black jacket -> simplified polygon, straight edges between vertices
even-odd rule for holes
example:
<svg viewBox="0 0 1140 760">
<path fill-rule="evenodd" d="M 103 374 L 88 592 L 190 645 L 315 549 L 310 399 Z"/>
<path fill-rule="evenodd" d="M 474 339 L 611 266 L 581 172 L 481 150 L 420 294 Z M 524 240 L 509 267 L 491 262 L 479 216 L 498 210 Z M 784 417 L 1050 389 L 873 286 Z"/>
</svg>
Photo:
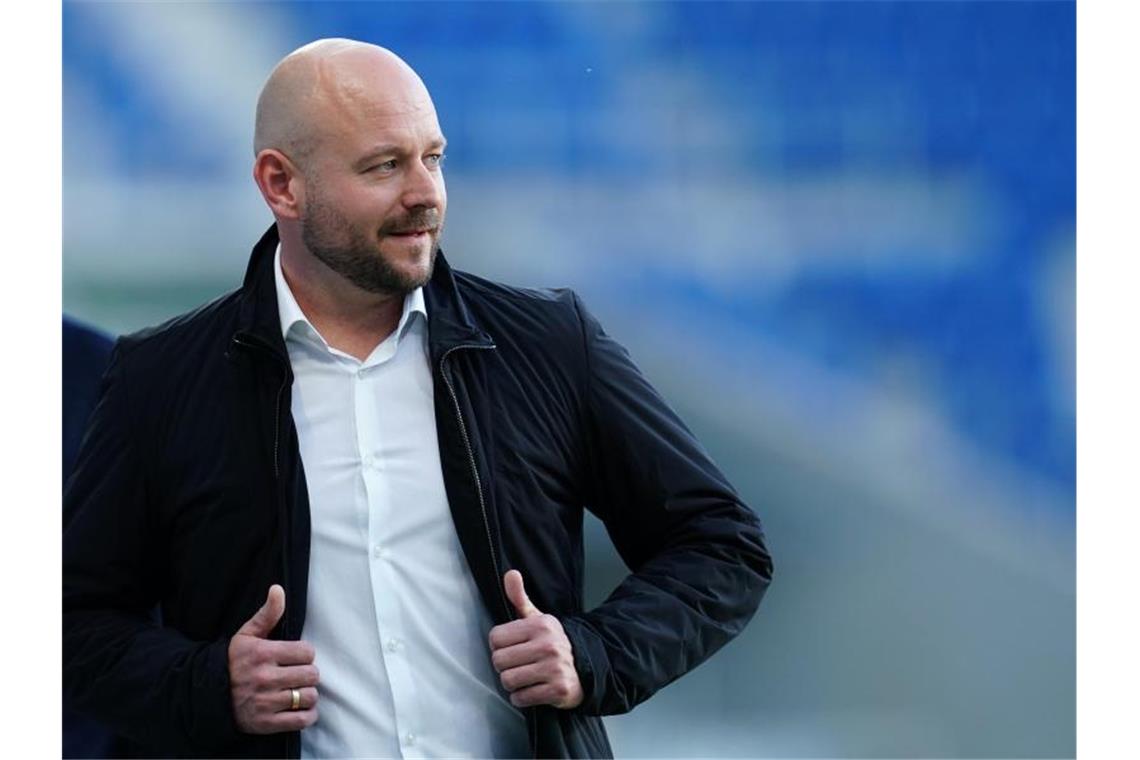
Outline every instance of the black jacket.
<svg viewBox="0 0 1140 760">
<path fill-rule="evenodd" d="M 759 521 L 742 502 L 695 439 L 571 290 L 520 290 L 451 270 L 441 254 L 426 292 L 436 422 L 445 487 L 458 537 L 484 603 L 497 624 L 514 617 L 500 580 L 508 568 L 521 570 L 534 605 L 562 620 L 586 697 L 573 711 L 546 707 L 526 710 L 535 756 L 594 757 L 612 754 L 599 715 L 624 713 L 710 656 L 747 624 L 770 581 L 772 567 Z M 260 607 L 272 582 L 284 585 L 288 605 L 274 637 L 296 640 L 304 627 L 310 536 L 309 506 L 290 400 L 292 373 L 280 329 L 273 272 L 275 226 L 256 244 L 242 288 L 180 318 L 119 340 L 65 499 L 63 619 L 64 688 L 73 702 L 155 755 L 299 757 L 299 733 L 253 736 L 238 732 L 232 712 L 226 656 L 230 637 Z M 582 609 L 583 506 L 602 520 L 631 573 L 596 610 Z M 164 625 L 157 626 L 148 613 L 158 603 Z"/>
<path fill-rule="evenodd" d="M 97 329 L 64 315 L 62 321 L 62 478 L 64 486 L 72 470 L 87 423 L 98 399 L 101 379 L 106 369 L 113 345 L 113 339 Z M 62 719 L 62 757 L 67 758 L 93 758 L 114 757 L 122 753 L 114 737 L 104 726 L 64 704 Z"/>
<path fill-rule="evenodd" d="M 72 470 L 83 434 L 92 411 L 98 399 L 100 381 L 107 366 L 113 344 L 112 338 L 97 329 L 64 315 L 62 319 L 62 477 L 65 485 Z"/>
</svg>

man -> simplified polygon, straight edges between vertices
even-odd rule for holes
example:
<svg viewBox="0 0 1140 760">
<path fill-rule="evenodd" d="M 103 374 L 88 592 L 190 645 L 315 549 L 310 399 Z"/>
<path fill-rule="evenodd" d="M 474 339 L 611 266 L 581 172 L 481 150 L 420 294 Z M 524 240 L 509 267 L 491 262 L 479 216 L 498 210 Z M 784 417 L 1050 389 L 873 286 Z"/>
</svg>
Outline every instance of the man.
<svg viewBox="0 0 1140 760">
<path fill-rule="evenodd" d="M 759 524 L 676 416 L 571 291 L 523 291 L 452 270 L 438 249 L 447 203 L 441 167 L 445 142 L 427 89 L 407 64 L 385 49 L 348 40 L 322 40 L 291 53 L 271 73 L 257 106 L 254 178 L 277 222 L 256 245 L 241 289 L 164 325 L 120 340 L 66 501 L 74 515 L 64 543 L 64 665 L 66 690 L 78 704 L 158 755 L 297 756 L 609 756 L 610 750 L 599 716 L 627 711 L 708 657 L 744 627 L 770 581 L 771 565 Z M 632 572 L 600 608 L 582 610 L 582 506 L 599 515 Z M 144 613 L 157 600 L 165 626 L 152 626 Z"/>
<path fill-rule="evenodd" d="M 62 478 L 65 485 L 73 468 L 84 430 L 97 400 L 100 381 L 106 368 L 113 344 L 111 337 L 64 314 L 62 322 Z M 112 757 L 117 753 L 115 738 L 101 725 L 64 704 L 62 756 L 68 758 Z"/>
</svg>

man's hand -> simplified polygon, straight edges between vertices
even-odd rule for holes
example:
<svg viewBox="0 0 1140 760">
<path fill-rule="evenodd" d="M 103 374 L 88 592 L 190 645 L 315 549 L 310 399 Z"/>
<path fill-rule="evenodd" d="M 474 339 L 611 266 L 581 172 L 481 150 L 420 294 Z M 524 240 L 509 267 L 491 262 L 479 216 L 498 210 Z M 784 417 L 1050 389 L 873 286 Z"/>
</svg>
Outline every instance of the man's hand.
<svg viewBox="0 0 1140 760">
<path fill-rule="evenodd" d="M 517 707 L 551 705 L 563 709 L 572 709 L 582 702 L 583 694 L 575 666 L 571 645 L 559 620 L 552 615 L 541 613 L 530 601 L 525 592 L 522 575 L 516 570 L 509 570 L 504 577 L 504 589 L 521 618 L 492 628 L 489 638 L 493 665 L 500 674 L 501 683 L 510 694 L 510 702 Z"/>
<path fill-rule="evenodd" d="M 275 583 L 269 590 L 266 602 L 241 628 L 232 638 L 228 650 L 228 659 L 234 714 L 238 727 L 246 733 L 267 734 L 300 730 L 313 724 L 318 718 L 317 708 L 319 674 L 314 662 L 315 652 L 311 644 L 303 641 L 274 641 L 267 638 L 283 614 L 285 607 L 284 589 Z M 294 688 L 300 696 L 298 709 L 292 709 Z"/>
</svg>

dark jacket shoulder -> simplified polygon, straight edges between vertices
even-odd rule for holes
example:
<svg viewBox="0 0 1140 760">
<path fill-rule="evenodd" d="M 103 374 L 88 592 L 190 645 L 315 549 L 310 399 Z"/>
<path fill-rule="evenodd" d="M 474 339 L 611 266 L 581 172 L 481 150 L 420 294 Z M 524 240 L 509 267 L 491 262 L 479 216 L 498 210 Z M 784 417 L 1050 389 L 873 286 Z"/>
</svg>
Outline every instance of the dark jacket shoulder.
<svg viewBox="0 0 1140 760">
<path fill-rule="evenodd" d="M 453 270 L 458 289 L 476 322 L 502 347 L 562 356 L 580 356 L 584 347 L 583 325 L 577 296 L 571 288 L 531 288 L 509 285 L 457 270 Z"/>
<path fill-rule="evenodd" d="M 241 295 L 241 290 L 233 290 L 189 311 L 171 318 L 157 325 L 148 327 L 123 336 L 120 340 L 120 351 L 131 353 L 133 361 L 177 361 L 184 356 L 186 360 L 200 361 L 202 356 L 198 351 L 216 344 L 223 345 L 229 341 L 235 328 Z"/>
</svg>

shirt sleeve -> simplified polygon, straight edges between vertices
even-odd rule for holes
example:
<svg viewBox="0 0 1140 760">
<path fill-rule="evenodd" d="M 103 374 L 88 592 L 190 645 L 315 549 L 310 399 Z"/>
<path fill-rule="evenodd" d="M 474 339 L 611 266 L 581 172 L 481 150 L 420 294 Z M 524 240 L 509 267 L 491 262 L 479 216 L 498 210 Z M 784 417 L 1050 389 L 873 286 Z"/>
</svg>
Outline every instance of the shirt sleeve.
<svg viewBox="0 0 1140 760">
<path fill-rule="evenodd" d="M 608 335 L 575 295 L 574 300 L 582 325 L 586 368 L 585 436 L 589 508 L 602 520 L 614 545 L 631 572 L 598 608 L 561 619 L 572 646 L 585 700 L 577 709 L 592 715 L 623 714 L 709 657 L 743 629 L 755 612 L 771 580 L 773 567 L 759 519 L 743 502 L 689 430 L 635 366 L 626 349 Z"/>
<path fill-rule="evenodd" d="M 228 676 L 228 640 L 192 641 L 173 629 L 160 626 L 152 613 L 160 597 L 156 589 L 162 575 L 152 524 L 142 442 L 137 440 L 127 376 L 128 353 L 122 338 L 114 347 L 101 392 L 64 494 L 63 581 L 63 696 L 72 707 L 97 719 L 117 733 L 141 744 L 187 755 L 217 754 L 239 735 L 233 715 Z"/>
</svg>

